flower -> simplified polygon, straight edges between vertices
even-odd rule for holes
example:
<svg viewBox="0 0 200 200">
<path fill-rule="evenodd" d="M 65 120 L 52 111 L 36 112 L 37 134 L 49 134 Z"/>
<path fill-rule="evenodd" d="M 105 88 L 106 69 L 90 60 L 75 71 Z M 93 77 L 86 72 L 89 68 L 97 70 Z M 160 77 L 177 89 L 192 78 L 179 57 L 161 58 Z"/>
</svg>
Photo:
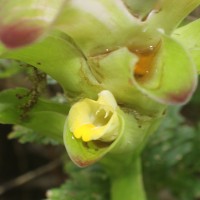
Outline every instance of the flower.
<svg viewBox="0 0 200 200">
<path fill-rule="evenodd" d="M 74 163 L 81 167 L 89 165 L 95 162 L 100 159 L 106 154 L 115 146 L 117 142 L 121 137 L 123 133 L 124 125 L 123 119 L 122 112 L 118 106 L 114 97 L 110 91 L 104 90 L 99 93 L 96 101 L 88 98 L 80 100 L 71 107 L 69 114 L 66 120 L 64 131 L 64 140 L 65 146 L 70 157 Z"/>
<path fill-rule="evenodd" d="M 95 140 L 99 140 L 105 142 L 111 142 L 116 139 L 119 134 L 119 123 L 120 125 L 119 117 L 117 113 L 117 109 L 118 107 L 116 102 L 113 96 L 110 92 L 105 90 L 99 93 L 99 97 L 97 101 L 89 99 L 85 99 L 81 101 L 74 104 L 71 108 L 68 117 L 69 130 L 71 131 L 76 139 L 81 139 L 85 142 L 87 142 Z"/>
</svg>

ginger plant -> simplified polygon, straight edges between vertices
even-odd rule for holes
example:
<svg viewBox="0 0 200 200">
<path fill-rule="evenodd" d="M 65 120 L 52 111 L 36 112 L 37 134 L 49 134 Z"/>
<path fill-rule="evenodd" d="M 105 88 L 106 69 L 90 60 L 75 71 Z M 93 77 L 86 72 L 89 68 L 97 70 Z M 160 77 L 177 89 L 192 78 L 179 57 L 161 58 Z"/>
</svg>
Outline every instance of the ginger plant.
<svg viewBox="0 0 200 200">
<path fill-rule="evenodd" d="M 184 26 L 180 25 L 186 16 L 200 4 L 200 0 L 170 0 L 153 0 L 149 1 L 129 0 L 44 0 L 39 2 L 35 0 L 1 0 L 0 2 L 3 6 L 0 13 L 0 58 L 5 59 L 11 59 L 18 60 L 33 66 L 49 75 L 61 85 L 66 96 L 68 105 L 56 103 L 50 101 L 38 100 L 35 106 L 28 111 L 29 118 L 24 119 L 20 117 L 20 107 L 23 103 L 24 99 L 15 98 L 16 94 L 25 94 L 24 90 L 19 88 L 0 92 L 0 123 L 6 123 L 19 124 L 26 127 L 31 128 L 56 140 L 63 142 L 71 159 L 77 166 L 85 167 L 98 161 L 106 170 L 111 180 L 111 200 L 142 200 L 146 199 L 142 181 L 140 155 L 149 137 L 158 127 L 165 114 L 168 105 L 177 105 L 186 103 L 191 97 L 196 87 L 200 65 L 199 56 L 199 32 L 200 22 L 197 20 Z M 10 105 L 15 106 L 17 110 L 10 109 Z"/>
</svg>

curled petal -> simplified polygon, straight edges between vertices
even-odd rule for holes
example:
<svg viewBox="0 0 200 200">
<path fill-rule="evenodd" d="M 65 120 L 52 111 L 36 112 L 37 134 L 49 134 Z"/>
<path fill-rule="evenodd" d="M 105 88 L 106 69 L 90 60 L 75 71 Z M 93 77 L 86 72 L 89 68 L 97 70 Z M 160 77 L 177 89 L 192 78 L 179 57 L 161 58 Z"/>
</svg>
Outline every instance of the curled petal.
<svg viewBox="0 0 200 200">
<path fill-rule="evenodd" d="M 3 5 L 0 9 L 0 40 L 6 47 L 11 48 L 15 48 L 23 46 L 31 43 L 38 39 L 51 25 L 55 19 L 58 15 L 65 1 L 66 0 L 40 0 L 42 1 L 32 0 L 27 1 L 25 0 L 20 0 L 16 1 L 10 0 L 0 0 L 0 4 Z"/>
</svg>

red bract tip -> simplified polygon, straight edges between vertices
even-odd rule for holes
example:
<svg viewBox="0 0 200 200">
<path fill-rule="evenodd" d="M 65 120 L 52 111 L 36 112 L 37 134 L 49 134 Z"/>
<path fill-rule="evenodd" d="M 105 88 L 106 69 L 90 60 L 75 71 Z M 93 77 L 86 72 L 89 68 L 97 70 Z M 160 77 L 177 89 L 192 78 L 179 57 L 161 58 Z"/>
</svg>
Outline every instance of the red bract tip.
<svg viewBox="0 0 200 200">
<path fill-rule="evenodd" d="M 38 27 L 32 27 L 29 25 L 27 26 L 26 24 L 22 23 L 14 23 L 16 24 L 8 25 L 0 27 L 0 40 L 9 48 L 15 48 L 23 46 L 29 44 L 33 42 L 41 35 L 42 31 L 42 29 Z"/>
<path fill-rule="evenodd" d="M 191 96 L 191 92 L 190 90 L 186 90 L 178 94 L 170 94 L 168 100 L 173 103 L 176 104 L 182 103 L 186 103 L 189 99 Z"/>
<path fill-rule="evenodd" d="M 96 161 L 85 161 L 87 160 L 84 161 L 79 158 L 75 157 L 77 158 L 74 158 L 72 159 L 74 163 L 80 167 L 86 167 L 94 163 Z"/>
</svg>

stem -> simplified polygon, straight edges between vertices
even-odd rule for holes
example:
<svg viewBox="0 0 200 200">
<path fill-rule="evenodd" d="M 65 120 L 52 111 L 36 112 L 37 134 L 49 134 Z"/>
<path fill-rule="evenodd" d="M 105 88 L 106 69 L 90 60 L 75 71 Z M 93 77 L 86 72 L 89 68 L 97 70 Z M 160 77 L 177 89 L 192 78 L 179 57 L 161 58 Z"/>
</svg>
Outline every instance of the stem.
<svg viewBox="0 0 200 200">
<path fill-rule="evenodd" d="M 118 162 L 117 168 L 115 164 L 115 166 L 110 167 L 109 172 L 108 170 L 111 180 L 111 199 L 114 200 L 120 200 L 124 199 L 129 200 L 146 200 L 146 197 L 143 185 L 141 170 L 141 165 L 140 158 L 141 157 L 137 156 L 135 158 L 128 163 L 124 164 Z"/>
</svg>

